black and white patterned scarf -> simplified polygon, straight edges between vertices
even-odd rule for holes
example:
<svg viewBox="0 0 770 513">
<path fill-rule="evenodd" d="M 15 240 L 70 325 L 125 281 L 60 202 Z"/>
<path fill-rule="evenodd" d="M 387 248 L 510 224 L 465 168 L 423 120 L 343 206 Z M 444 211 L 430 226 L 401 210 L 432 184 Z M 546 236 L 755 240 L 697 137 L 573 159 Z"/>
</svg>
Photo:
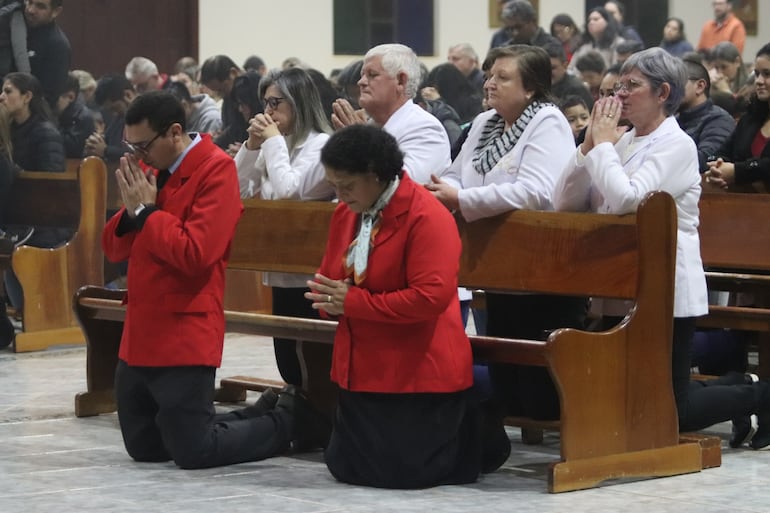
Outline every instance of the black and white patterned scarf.
<svg viewBox="0 0 770 513">
<path fill-rule="evenodd" d="M 472 162 L 474 169 L 479 173 L 484 175 L 493 169 L 500 159 L 513 149 L 529 123 L 535 115 L 541 108 L 554 104 L 547 102 L 533 101 L 526 108 L 509 130 L 505 130 L 505 121 L 500 114 L 494 115 L 487 121 L 475 150 Z"/>
</svg>

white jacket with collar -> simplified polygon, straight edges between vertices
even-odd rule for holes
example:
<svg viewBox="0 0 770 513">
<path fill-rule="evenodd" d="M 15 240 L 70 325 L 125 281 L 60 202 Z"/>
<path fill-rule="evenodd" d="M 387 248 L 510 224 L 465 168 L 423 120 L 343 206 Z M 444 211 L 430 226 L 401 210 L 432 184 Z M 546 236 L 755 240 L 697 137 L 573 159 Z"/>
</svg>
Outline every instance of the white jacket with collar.
<svg viewBox="0 0 770 513">
<path fill-rule="evenodd" d="M 475 150 L 487 121 L 497 113 L 493 109 L 478 115 L 474 120 L 468 136 L 454 162 L 441 178 L 458 189 L 460 211 L 467 222 L 517 209 L 540 210 L 552 210 L 552 194 L 556 181 L 570 158 L 574 147 L 574 138 L 566 118 L 555 106 L 547 105 L 540 109 L 532 119 L 511 151 L 500 159 L 493 169 L 484 175 L 477 172 L 472 163 Z"/>
<path fill-rule="evenodd" d="M 698 233 L 699 213 L 698 203 L 701 191 L 696 146 L 690 137 L 681 130 L 673 117 L 667 117 L 660 126 L 647 136 L 637 137 L 633 129 L 622 136 L 616 144 L 603 143 L 596 146 L 584 156 L 577 149 L 558 181 L 554 195 L 554 205 L 557 210 L 580 211 L 620 214 L 635 212 L 642 199 L 650 191 L 661 190 L 670 194 L 675 200 L 678 220 L 674 317 L 692 317 L 706 314 L 708 310 L 707 293 Z"/>
<path fill-rule="evenodd" d="M 440 121 L 434 116 L 409 99 L 394 113 L 390 117 L 382 128 L 396 139 L 400 149 L 404 155 L 404 167 L 414 181 L 421 184 L 429 183 L 431 174 L 440 175 L 450 164 L 451 149 L 447 133 Z"/>
</svg>

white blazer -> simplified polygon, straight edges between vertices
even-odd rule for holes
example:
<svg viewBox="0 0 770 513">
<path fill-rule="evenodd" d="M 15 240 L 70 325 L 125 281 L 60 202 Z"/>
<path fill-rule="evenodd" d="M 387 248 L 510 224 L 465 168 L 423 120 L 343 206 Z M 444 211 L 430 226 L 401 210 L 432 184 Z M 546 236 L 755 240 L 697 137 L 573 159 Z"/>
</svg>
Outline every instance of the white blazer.
<svg viewBox="0 0 770 513">
<path fill-rule="evenodd" d="M 404 168 L 415 182 L 422 184 L 429 183 L 431 174 L 440 175 L 450 164 L 451 147 L 446 131 L 438 119 L 415 103 L 410 98 L 397 111 L 393 113 L 382 128 L 394 137 L 397 141 L 399 148 L 404 155 Z"/>
<path fill-rule="evenodd" d="M 574 146 L 574 138 L 566 118 L 556 106 L 545 106 L 536 113 L 511 151 L 501 158 L 492 170 L 485 174 L 478 173 L 472 163 L 475 150 L 487 121 L 497 113 L 493 109 L 478 115 L 474 120 L 468 136 L 455 160 L 441 178 L 458 189 L 460 211 L 467 222 L 517 209 L 540 210 L 552 210 L 552 194 L 557 179 L 571 157 Z"/>
<path fill-rule="evenodd" d="M 674 117 L 668 117 L 659 127 L 647 136 L 638 137 L 633 129 L 622 136 L 616 144 L 603 143 L 596 146 L 584 157 L 578 149 L 570 160 L 557 184 L 554 196 L 554 205 L 557 210 L 580 211 L 589 210 L 602 213 L 621 214 L 635 212 L 643 197 L 650 191 L 661 190 L 670 194 L 675 200 L 678 220 L 674 317 L 692 317 L 706 314 L 708 310 L 706 283 L 701 257 L 698 232 L 699 216 L 698 203 L 701 191 L 696 145 L 680 128 Z"/>
</svg>

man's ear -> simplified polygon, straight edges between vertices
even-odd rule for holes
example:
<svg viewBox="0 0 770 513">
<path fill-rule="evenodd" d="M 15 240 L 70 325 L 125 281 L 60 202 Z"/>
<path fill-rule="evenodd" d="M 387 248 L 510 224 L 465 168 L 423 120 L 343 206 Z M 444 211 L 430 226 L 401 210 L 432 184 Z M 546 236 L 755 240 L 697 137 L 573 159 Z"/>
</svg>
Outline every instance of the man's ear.
<svg viewBox="0 0 770 513">
<path fill-rule="evenodd" d="M 703 79 L 698 79 L 695 83 L 696 90 L 696 94 L 699 95 L 705 94 L 704 93 L 707 87 L 706 85 L 706 81 Z"/>
<path fill-rule="evenodd" d="M 406 73 L 402 71 L 402 72 L 397 73 L 396 77 L 398 86 L 402 87 L 405 92 L 406 88 L 408 81 L 408 77 Z"/>
<path fill-rule="evenodd" d="M 123 100 L 128 104 L 129 104 L 135 99 L 137 95 L 135 91 L 132 89 L 125 89 L 123 95 Z"/>
</svg>

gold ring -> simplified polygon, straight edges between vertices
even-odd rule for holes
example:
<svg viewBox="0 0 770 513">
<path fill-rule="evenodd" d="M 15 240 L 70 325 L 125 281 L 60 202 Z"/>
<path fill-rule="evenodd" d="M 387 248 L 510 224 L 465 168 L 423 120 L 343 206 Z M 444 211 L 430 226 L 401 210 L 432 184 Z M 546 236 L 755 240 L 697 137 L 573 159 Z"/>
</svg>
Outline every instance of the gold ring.
<svg viewBox="0 0 770 513">
<path fill-rule="evenodd" d="M 605 115 L 609 118 L 614 118 L 614 115 L 610 114 Z"/>
<path fill-rule="evenodd" d="M 327 295 L 327 303 L 332 303 L 332 297 L 331 295 Z"/>
</svg>

